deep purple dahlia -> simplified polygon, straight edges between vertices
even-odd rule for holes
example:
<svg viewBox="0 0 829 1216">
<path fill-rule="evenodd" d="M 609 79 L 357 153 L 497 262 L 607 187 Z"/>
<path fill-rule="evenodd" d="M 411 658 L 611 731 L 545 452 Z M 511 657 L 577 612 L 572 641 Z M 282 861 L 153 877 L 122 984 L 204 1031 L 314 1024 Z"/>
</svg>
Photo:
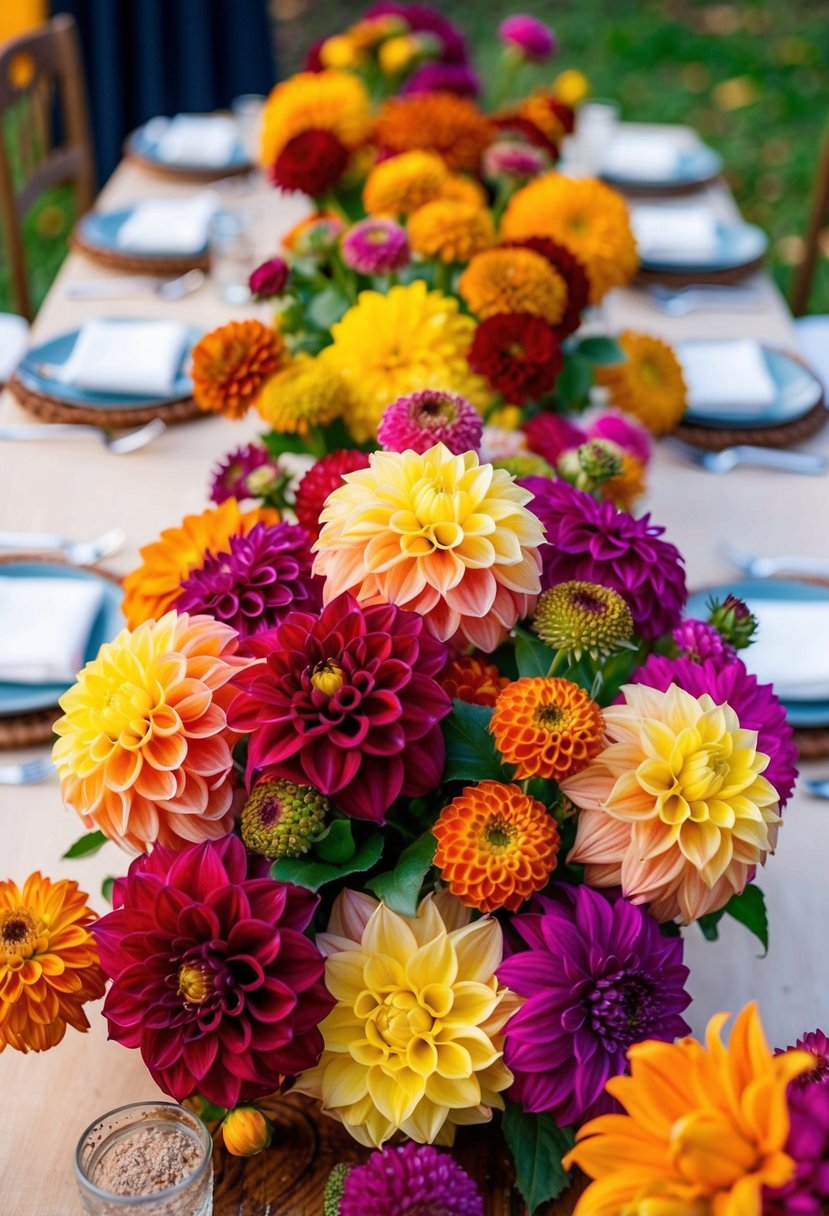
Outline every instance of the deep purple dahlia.
<svg viewBox="0 0 829 1216">
<path fill-rule="evenodd" d="M 530 14 L 513 14 L 505 19 L 501 24 L 498 31 L 499 37 L 505 45 L 518 51 L 528 59 L 534 62 L 544 62 L 554 54 L 556 49 L 556 38 L 552 29 Z"/>
<path fill-rule="evenodd" d="M 275 1091 L 282 1075 L 294 1075 L 313 1064 L 323 1046 L 318 1026 L 334 1004 L 323 983 L 324 961 L 317 947 L 304 934 L 319 900 L 309 891 L 265 877 L 248 877 L 246 849 L 238 837 L 230 835 L 176 852 L 158 844 L 150 854 L 134 859 L 125 878 L 115 881 L 114 909 L 92 926 L 103 969 L 113 982 L 103 1005 L 111 1039 L 139 1050 L 155 1082 L 179 1102 L 197 1091 L 208 1100 L 228 1108 Z"/>
<path fill-rule="evenodd" d="M 418 67 L 406 81 L 401 91 L 402 95 L 441 92 L 453 93 L 459 96 L 471 98 L 477 97 L 481 90 L 480 80 L 475 70 L 469 64 L 443 63 L 426 63 Z"/>
<path fill-rule="evenodd" d="M 541 550 L 543 564 L 542 589 L 564 581 L 583 580 L 606 586 L 622 595 L 630 607 L 637 633 L 644 639 L 655 639 L 671 631 L 679 624 L 687 593 L 682 556 L 674 545 L 662 539 L 664 528 L 651 524 L 649 514 L 637 519 L 608 502 L 598 502 L 590 495 L 566 482 L 530 477 L 520 482 L 536 496 L 528 505 L 545 526 L 547 543 Z"/>
<path fill-rule="evenodd" d="M 708 658 L 720 666 L 732 661 L 736 652 L 723 638 L 719 631 L 706 622 L 696 619 L 686 619 L 673 632 L 673 640 L 678 649 L 680 656 L 696 662 L 703 662 Z"/>
<path fill-rule="evenodd" d="M 465 37 L 457 27 L 432 6 L 425 4 L 401 2 L 397 0 L 380 0 L 366 11 L 365 18 L 373 18 L 386 15 L 402 16 L 412 33 L 427 33 L 435 35 L 442 47 L 441 61 L 445 63 L 465 64 L 469 61 Z"/>
<path fill-rule="evenodd" d="M 267 450 L 259 443 L 250 443 L 228 453 L 213 472 L 210 493 L 211 502 L 219 504 L 232 496 L 241 501 L 252 497 L 246 481 L 253 471 L 270 465 L 276 474 L 276 469 Z"/>
<path fill-rule="evenodd" d="M 280 623 L 291 610 L 316 610 L 320 607 L 322 580 L 311 573 L 312 558 L 305 530 L 295 525 L 282 522 L 274 525 L 256 524 L 247 535 L 235 535 L 229 539 L 229 552 L 208 555 L 203 565 L 189 574 L 175 603 L 176 611 L 210 616 L 235 628 L 242 638 L 273 628 Z"/>
<path fill-rule="evenodd" d="M 505 1025 L 505 1061 L 516 1077 L 510 1095 L 530 1113 L 547 1112 L 564 1125 L 615 1109 L 604 1089 L 606 1080 L 627 1070 L 626 1053 L 632 1044 L 648 1038 L 669 1041 L 690 1031 L 681 1014 L 691 999 L 684 986 L 690 971 L 683 964 L 682 939 L 664 937 L 650 914 L 621 897 L 614 901 L 585 886 L 559 886 L 554 900 L 539 896 L 535 905 L 542 910 L 514 917 L 512 924 L 529 948 L 506 959 L 498 970 L 498 979 L 527 1000 Z"/>
<path fill-rule="evenodd" d="M 428 1145 L 418 1145 L 408 1142 L 400 1147 L 387 1147 L 373 1153 L 364 1164 L 352 1167 L 346 1175 L 339 1204 L 339 1216 L 484 1216 L 483 1200 L 474 1182 L 448 1154 Z"/>
<path fill-rule="evenodd" d="M 378 441 L 386 451 L 403 452 L 410 449 L 422 455 L 440 441 L 456 455 L 480 448 L 483 426 L 481 418 L 473 405 L 462 396 L 438 389 L 426 389 L 402 396 L 386 407 L 378 428 Z"/>
<path fill-rule="evenodd" d="M 817 1084 L 829 1088 L 829 1038 L 822 1030 L 805 1033 L 793 1047 L 782 1049 L 782 1051 L 797 1050 L 808 1052 L 816 1057 L 816 1063 L 814 1068 L 798 1077 L 792 1084 L 802 1086 Z"/>
<path fill-rule="evenodd" d="M 775 1190 L 766 1189 L 763 1194 L 763 1216 L 822 1216 L 829 1207 L 829 1086 L 818 1084 L 801 1085 L 797 1079 L 789 1085 L 787 1093 L 790 1119 L 790 1128 L 785 1150 L 796 1162 L 795 1176 L 783 1187 Z"/>
</svg>

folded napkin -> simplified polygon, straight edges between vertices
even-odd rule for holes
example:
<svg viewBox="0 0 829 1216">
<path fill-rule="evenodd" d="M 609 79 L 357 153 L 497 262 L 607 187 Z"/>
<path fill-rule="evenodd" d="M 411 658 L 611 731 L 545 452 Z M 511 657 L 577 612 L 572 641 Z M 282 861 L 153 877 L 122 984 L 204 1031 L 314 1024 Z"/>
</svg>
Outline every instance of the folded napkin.
<svg viewBox="0 0 829 1216">
<path fill-rule="evenodd" d="M 768 368 L 760 343 L 749 338 L 731 341 L 697 341 L 677 344 L 676 353 L 681 364 L 688 391 L 688 409 L 697 414 L 709 414 L 713 417 L 722 412 L 752 414 L 771 405 L 777 399 L 777 388 Z"/>
<path fill-rule="evenodd" d="M 0 384 L 4 383 L 10 378 L 26 351 L 29 337 L 29 326 L 25 319 L 14 314 L 0 313 Z"/>
<path fill-rule="evenodd" d="M 170 163 L 214 167 L 224 167 L 230 163 L 238 141 L 237 126 L 233 119 L 226 115 L 177 114 L 168 124 L 156 145 L 156 154 L 160 160 Z"/>
<path fill-rule="evenodd" d="M 218 197 L 213 191 L 205 191 L 188 198 L 176 199 L 150 199 L 136 205 L 118 229 L 117 245 L 126 251 L 192 254 L 199 253 L 206 248 L 209 221 L 221 203 Z"/>
<path fill-rule="evenodd" d="M 72 684 L 84 663 L 90 635 L 104 601 L 104 592 L 99 582 L 90 579 L 18 578 L 0 575 L 0 681 L 30 685 L 49 684 Z"/>
<path fill-rule="evenodd" d="M 608 175 L 635 181 L 671 181 L 675 176 L 680 162 L 681 152 L 675 137 L 659 132 L 648 133 L 618 130 L 608 151 L 603 168 Z"/>
<path fill-rule="evenodd" d="M 719 247 L 716 218 L 710 207 L 704 204 L 694 204 L 683 206 L 640 205 L 631 209 L 631 220 L 642 259 L 675 257 L 682 261 L 709 258 L 715 256 Z"/>
<path fill-rule="evenodd" d="M 751 608 L 759 622 L 756 640 L 747 653 L 747 662 L 760 681 L 774 683 L 776 692 L 784 699 L 809 701 L 829 699 L 829 604 L 817 602 L 758 601 L 752 601 Z"/>
<path fill-rule="evenodd" d="M 171 397 L 188 338 L 188 330 L 183 324 L 171 321 L 126 321 L 112 318 L 85 321 L 69 357 L 60 369 L 60 381 L 86 391 L 160 397 Z"/>
</svg>

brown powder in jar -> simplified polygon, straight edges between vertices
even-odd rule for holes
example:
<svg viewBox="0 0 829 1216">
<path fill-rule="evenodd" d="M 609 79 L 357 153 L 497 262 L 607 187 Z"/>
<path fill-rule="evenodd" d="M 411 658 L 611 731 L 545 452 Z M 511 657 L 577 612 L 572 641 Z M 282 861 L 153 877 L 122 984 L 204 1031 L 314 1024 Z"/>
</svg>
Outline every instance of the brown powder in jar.
<svg viewBox="0 0 829 1216">
<path fill-rule="evenodd" d="M 148 1127 L 139 1129 L 113 1146 L 104 1156 L 95 1172 L 94 1184 L 101 1189 L 116 1195 L 135 1197 L 155 1194 L 169 1189 L 181 1183 L 195 1172 L 203 1156 L 202 1150 L 192 1136 L 176 1128 Z"/>
</svg>

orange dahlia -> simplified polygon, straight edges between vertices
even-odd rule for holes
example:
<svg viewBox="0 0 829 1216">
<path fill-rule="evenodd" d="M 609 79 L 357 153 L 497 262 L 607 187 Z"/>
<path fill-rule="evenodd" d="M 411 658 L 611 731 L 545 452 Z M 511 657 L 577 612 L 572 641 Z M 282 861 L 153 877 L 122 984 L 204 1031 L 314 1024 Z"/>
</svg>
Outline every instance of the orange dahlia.
<svg viewBox="0 0 829 1216">
<path fill-rule="evenodd" d="M 436 153 L 416 149 L 387 159 L 377 164 L 368 175 L 363 190 L 363 203 L 368 214 L 406 215 L 438 197 L 450 176 L 444 160 Z"/>
<path fill-rule="evenodd" d="M 477 654 L 450 659 L 438 681 L 450 697 L 469 703 L 487 706 L 494 706 L 500 691 L 509 684 L 509 679 L 501 675 L 497 667 Z"/>
<path fill-rule="evenodd" d="M 486 250 L 474 256 L 458 281 L 458 290 L 471 311 L 482 321 L 497 314 L 524 313 L 540 317 L 553 326 L 561 320 L 567 307 L 568 292 L 565 281 L 541 254 L 529 249 L 512 247 Z"/>
<path fill-rule="evenodd" d="M 84 1033 L 90 1027 L 82 1005 L 104 996 L 105 983 L 90 925 L 96 918 L 77 882 L 66 880 L 53 882 L 36 871 L 27 878 L 21 891 L 11 880 L 0 882 L 0 1053 L 8 1046 L 24 1052 L 45 1050 L 60 1042 L 68 1025 Z"/>
<path fill-rule="evenodd" d="M 257 523 L 276 523 L 279 519 L 278 513 L 270 508 L 255 508 L 242 513 L 236 498 L 228 498 L 217 507 L 208 508 L 200 514 L 186 516 L 179 526 L 165 529 L 157 540 L 139 550 L 143 563 L 123 579 L 124 595 L 123 610 L 127 625 L 131 630 L 147 619 L 158 619 L 170 608 L 180 593 L 182 583 L 193 570 L 202 566 L 207 553 L 217 554 L 228 550 L 230 538 L 236 535 L 247 535 Z"/>
<path fill-rule="evenodd" d="M 385 150 L 396 153 L 425 148 L 439 154 L 451 170 L 476 171 L 484 150 L 493 139 L 496 129 L 473 102 L 450 93 L 422 93 L 389 99 L 382 107 L 375 125 L 375 141 Z"/>
<path fill-rule="evenodd" d="M 561 780 L 584 769 L 602 748 L 604 720 L 600 708 L 580 686 L 566 679 L 546 677 L 525 677 L 511 683 L 499 694 L 489 728 L 495 739 L 497 749 L 507 762 L 516 766 L 515 778 L 522 779 L 536 776 Z"/>
<path fill-rule="evenodd" d="M 465 174 L 457 173 L 452 173 L 445 180 L 440 190 L 438 197 L 444 199 L 453 199 L 480 207 L 486 207 L 488 203 L 487 195 L 482 185 L 475 179 Z"/>
<path fill-rule="evenodd" d="M 257 320 L 248 320 L 240 322 L 232 321 L 205 335 L 192 350 L 193 397 L 201 410 L 223 414 L 232 420 L 243 417 L 266 380 L 278 367 L 284 355 L 284 344 L 280 334 Z"/>
<path fill-rule="evenodd" d="M 670 345 L 658 338 L 625 330 L 617 339 L 627 357 L 625 362 L 596 369 L 596 380 L 608 390 L 611 403 L 624 412 L 634 415 L 653 435 L 660 436 L 673 431 L 682 418 L 687 402 L 687 391 L 680 363 Z"/>
<path fill-rule="evenodd" d="M 502 908 L 515 912 L 525 900 L 544 887 L 556 866 L 559 841 L 557 825 L 542 803 L 526 794 L 516 785 L 487 780 L 466 788 L 441 813 L 432 831 L 438 842 L 434 862 L 451 892 L 466 905 L 487 913 Z"/>
<path fill-rule="evenodd" d="M 441 198 L 426 204 L 412 213 L 408 221 L 407 230 L 412 251 L 425 257 L 434 257 L 445 263 L 465 262 L 494 244 L 495 234 L 491 213 L 486 209 L 469 203 L 447 198 Z"/>
</svg>

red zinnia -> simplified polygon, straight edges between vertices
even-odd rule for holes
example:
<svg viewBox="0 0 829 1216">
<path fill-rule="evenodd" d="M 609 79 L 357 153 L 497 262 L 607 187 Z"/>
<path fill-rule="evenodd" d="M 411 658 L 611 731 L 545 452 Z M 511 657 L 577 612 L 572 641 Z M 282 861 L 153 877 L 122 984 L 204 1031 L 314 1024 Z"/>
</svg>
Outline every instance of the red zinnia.
<svg viewBox="0 0 829 1216">
<path fill-rule="evenodd" d="M 442 776 L 445 752 L 439 721 L 451 711 L 451 701 L 435 680 L 445 665 L 447 648 L 431 635 L 421 615 L 387 604 L 361 607 L 347 592 L 330 601 L 320 616 L 292 611 L 276 629 L 251 640 L 251 651 L 265 660 L 249 668 L 250 678 L 237 681 L 240 692 L 229 708 L 234 729 L 251 732 L 248 751 L 248 783 L 264 775 L 312 785 L 349 815 L 381 822 L 398 795 L 421 796 L 437 788 Z"/>
<path fill-rule="evenodd" d="M 312 129 L 303 132 L 290 139 L 278 156 L 271 170 L 271 181 L 283 190 L 302 192 L 314 198 L 322 197 L 335 187 L 345 171 L 349 157 L 348 150 L 334 133 L 326 130 Z"/>
<path fill-rule="evenodd" d="M 494 315 L 478 324 L 468 356 L 468 362 L 473 371 L 485 376 L 493 390 L 502 393 L 508 402 L 519 405 L 530 399 L 539 398 L 551 390 L 564 365 L 559 337 L 553 328 L 541 318 L 528 313 L 504 313 Z"/>
<path fill-rule="evenodd" d="M 527 248 L 543 256 L 564 280 L 567 288 L 567 305 L 564 314 L 555 327 L 557 333 L 562 338 L 574 332 L 580 324 L 581 316 L 589 301 L 590 285 L 586 270 L 583 264 L 569 249 L 547 237 L 541 236 L 530 237 L 501 242 L 503 247 Z"/>
<path fill-rule="evenodd" d="M 318 1026 L 334 1004 L 323 983 L 324 961 L 318 949 L 304 934 L 319 900 L 307 890 L 263 877 L 248 877 L 245 846 L 237 836 L 230 835 L 176 852 L 161 845 L 132 863 L 127 876 L 115 882 L 114 909 L 92 926 L 104 972 L 114 980 L 103 1007 L 111 1039 L 139 1050 L 155 1082 L 179 1102 L 197 1091 L 211 1102 L 230 1108 L 275 1091 L 283 1075 L 294 1075 L 313 1065 L 324 1044 Z"/>
<path fill-rule="evenodd" d="M 320 530 L 319 516 L 330 493 L 342 485 L 343 475 L 369 466 L 369 456 L 358 450 L 338 450 L 326 455 L 314 464 L 303 477 L 296 491 L 295 511 L 298 521 L 313 543 L 318 538 Z"/>
</svg>

